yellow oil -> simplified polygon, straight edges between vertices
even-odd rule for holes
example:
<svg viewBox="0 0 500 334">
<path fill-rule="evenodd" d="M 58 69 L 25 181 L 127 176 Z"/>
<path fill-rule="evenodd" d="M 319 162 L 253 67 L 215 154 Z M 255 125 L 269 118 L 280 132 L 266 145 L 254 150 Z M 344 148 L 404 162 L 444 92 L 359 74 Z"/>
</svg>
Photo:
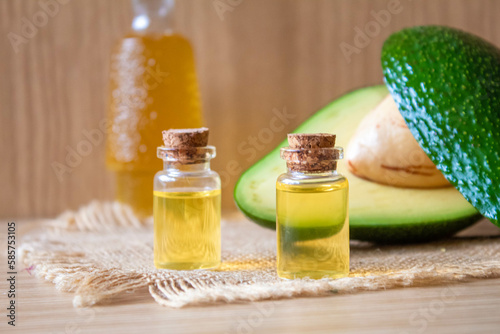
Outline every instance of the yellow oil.
<svg viewBox="0 0 500 334">
<path fill-rule="evenodd" d="M 192 48 L 188 40 L 182 36 L 174 34 L 170 35 L 150 36 L 129 35 L 120 41 L 113 52 L 110 71 L 110 105 L 108 114 L 106 163 L 109 169 L 117 173 L 117 199 L 132 206 L 137 213 L 142 216 L 152 215 L 153 202 L 151 197 L 154 173 L 162 168 L 162 161 L 156 157 L 156 148 L 161 145 L 161 131 L 170 128 L 194 128 L 202 126 L 201 106 Z"/>
<path fill-rule="evenodd" d="M 305 184 L 293 185 L 277 182 L 277 272 L 280 277 L 289 279 L 309 277 L 313 279 L 346 277 L 349 273 L 349 233 L 348 210 L 348 183 L 345 178 L 338 181 L 312 185 Z"/>
<path fill-rule="evenodd" d="M 221 208 L 221 194 L 220 190 L 204 191 L 167 192 L 159 191 L 154 191 L 154 263 L 157 268 L 183 270 L 214 268 L 220 264 L 221 256 L 221 234 L 220 230 Z"/>
</svg>

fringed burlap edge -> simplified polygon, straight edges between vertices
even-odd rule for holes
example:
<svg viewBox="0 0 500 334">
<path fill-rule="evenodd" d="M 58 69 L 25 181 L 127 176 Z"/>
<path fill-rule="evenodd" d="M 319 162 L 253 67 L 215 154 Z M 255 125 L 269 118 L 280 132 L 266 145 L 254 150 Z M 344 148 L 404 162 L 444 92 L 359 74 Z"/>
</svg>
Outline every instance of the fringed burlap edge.
<svg viewBox="0 0 500 334">
<path fill-rule="evenodd" d="M 124 293 L 147 287 L 153 298 L 161 305 L 178 308 L 188 305 L 211 304 L 221 302 L 238 302 L 300 297 L 320 296 L 341 293 L 381 290 L 411 286 L 427 286 L 481 278 L 500 278 L 500 256 L 493 256 L 490 260 L 476 264 L 468 263 L 465 269 L 442 268 L 430 265 L 424 271 L 411 268 L 394 272 L 376 273 L 371 275 L 361 272 L 353 272 L 350 277 L 334 280 L 281 280 L 273 278 L 274 270 L 266 269 L 262 281 L 252 278 L 252 272 L 243 270 L 234 277 L 200 272 L 187 277 L 178 276 L 173 272 L 146 269 L 138 272 L 133 270 L 128 271 L 121 268 L 98 268 L 94 261 L 89 261 L 82 252 L 71 252 L 64 249 L 48 251 L 44 251 L 45 233 L 32 235 L 33 240 L 29 239 L 21 246 L 19 254 L 22 262 L 29 266 L 34 266 L 34 272 L 37 277 L 51 281 L 59 291 L 74 292 L 73 306 L 78 307 L 86 307 L 100 303 Z M 109 232 L 118 229 L 133 233 L 152 227 L 152 220 L 138 220 L 129 208 L 116 203 L 94 202 L 74 212 L 67 212 L 48 224 L 52 233 L 63 235 L 69 231 L 86 232 Z M 494 240 L 490 252 L 499 255 L 499 240 Z M 272 253 L 267 260 L 273 261 Z"/>
</svg>

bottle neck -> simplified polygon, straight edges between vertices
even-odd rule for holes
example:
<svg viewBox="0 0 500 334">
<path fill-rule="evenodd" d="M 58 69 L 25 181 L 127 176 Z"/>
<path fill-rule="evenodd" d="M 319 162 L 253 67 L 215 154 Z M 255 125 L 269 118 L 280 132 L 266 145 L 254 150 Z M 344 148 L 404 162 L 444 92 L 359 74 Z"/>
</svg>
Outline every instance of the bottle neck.
<svg viewBox="0 0 500 334">
<path fill-rule="evenodd" d="M 134 13 L 134 18 L 132 24 L 132 29 L 135 33 L 142 34 L 159 34 L 157 35 L 172 33 L 174 26 L 173 21 L 173 17 L 175 5 L 175 0 L 132 0 L 132 6 Z"/>
<path fill-rule="evenodd" d="M 164 162 L 164 170 L 168 172 L 179 173 L 201 173 L 212 170 L 210 168 L 210 163 L 209 161 L 205 161 L 200 163 L 190 164 L 182 164 L 177 162 L 165 161 Z"/>
<path fill-rule="evenodd" d="M 314 178 L 327 177 L 331 176 L 338 175 L 338 173 L 336 169 L 324 171 L 315 171 L 311 172 L 307 171 L 300 171 L 292 170 L 291 168 L 287 168 L 287 173 L 296 177 L 305 177 L 303 178 L 309 177 Z"/>
</svg>

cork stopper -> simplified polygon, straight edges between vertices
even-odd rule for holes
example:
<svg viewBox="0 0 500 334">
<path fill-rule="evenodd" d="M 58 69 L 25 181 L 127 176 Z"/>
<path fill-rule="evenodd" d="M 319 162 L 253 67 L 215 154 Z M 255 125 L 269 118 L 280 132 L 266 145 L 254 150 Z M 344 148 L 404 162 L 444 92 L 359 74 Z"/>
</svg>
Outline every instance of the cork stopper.
<svg viewBox="0 0 500 334">
<path fill-rule="evenodd" d="M 289 147 L 294 149 L 307 148 L 309 149 L 335 147 L 336 135 L 324 133 L 310 134 L 298 133 L 300 134 L 288 134 L 288 139 Z"/>
<path fill-rule="evenodd" d="M 158 156 L 163 159 L 166 160 L 181 164 L 192 164 L 206 161 L 208 155 L 209 156 L 216 150 L 212 147 L 207 147 L 208 143 L 209 128 L 204 128 L 184 129 L 170 129 L 162 132 L 164 144 L 164 147 L 158 149 Z"/>
<path fill-rule="evenodd" d="M 335 148 L 336 135 L 326 133 L 308 134 L 301 133 L 297 134 L 288 134 L 289 147 L 282 149 L 282 157 L 287 161 L 287 166 L 291 171 L 310 172 L 324 172 L 337 169 L 337 161 L 340 157 L 340 151 Z"/>
<path fill-rule="evenodd" d="M 204 127 L 200 128 L 190 129 L 173 129 L 162 131 L 163 139 L 165 147 L 177 148 L 184 147 L 204 147 L 208 145 L 208 141 L 209 129 Z"/>
</svg>

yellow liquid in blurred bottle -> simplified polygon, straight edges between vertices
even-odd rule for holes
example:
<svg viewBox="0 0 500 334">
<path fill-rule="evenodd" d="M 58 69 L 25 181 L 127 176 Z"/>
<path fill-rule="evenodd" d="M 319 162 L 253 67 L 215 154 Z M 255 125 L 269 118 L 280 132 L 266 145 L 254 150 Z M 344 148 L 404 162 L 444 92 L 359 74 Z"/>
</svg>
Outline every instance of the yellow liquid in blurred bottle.
<svg viewBox="0 0 500 334">
<path fill-rule="evenodd" d="M 154 263 L 157 268 L 183 270 L 212 268 L 218 266 L 221 260 L 221 232 L 220 228 L 221 212 L 221 191 L 220 189 L 205 191 L 168 192 L 154 191 Z"/>
<path fill-rule="evenodd" d="M 153 179 L 157 170 L 162 169 L 162 161 L 156 157 L 156 148 L 162 144 L 161 131 L 172 128 L 194 128 L 202 126 L 201 106 L 192 48 L 188 40 L 179 35 L 130 35 L 120 41 L 112 55 L 110 74 L 110 105 L 108 114 L 106 163 L 108 168 L 116 173 L 116 197 L 118 201 L 129 204 L 139 216 L 150 216 L 153 212 Z"/>
</svg>

